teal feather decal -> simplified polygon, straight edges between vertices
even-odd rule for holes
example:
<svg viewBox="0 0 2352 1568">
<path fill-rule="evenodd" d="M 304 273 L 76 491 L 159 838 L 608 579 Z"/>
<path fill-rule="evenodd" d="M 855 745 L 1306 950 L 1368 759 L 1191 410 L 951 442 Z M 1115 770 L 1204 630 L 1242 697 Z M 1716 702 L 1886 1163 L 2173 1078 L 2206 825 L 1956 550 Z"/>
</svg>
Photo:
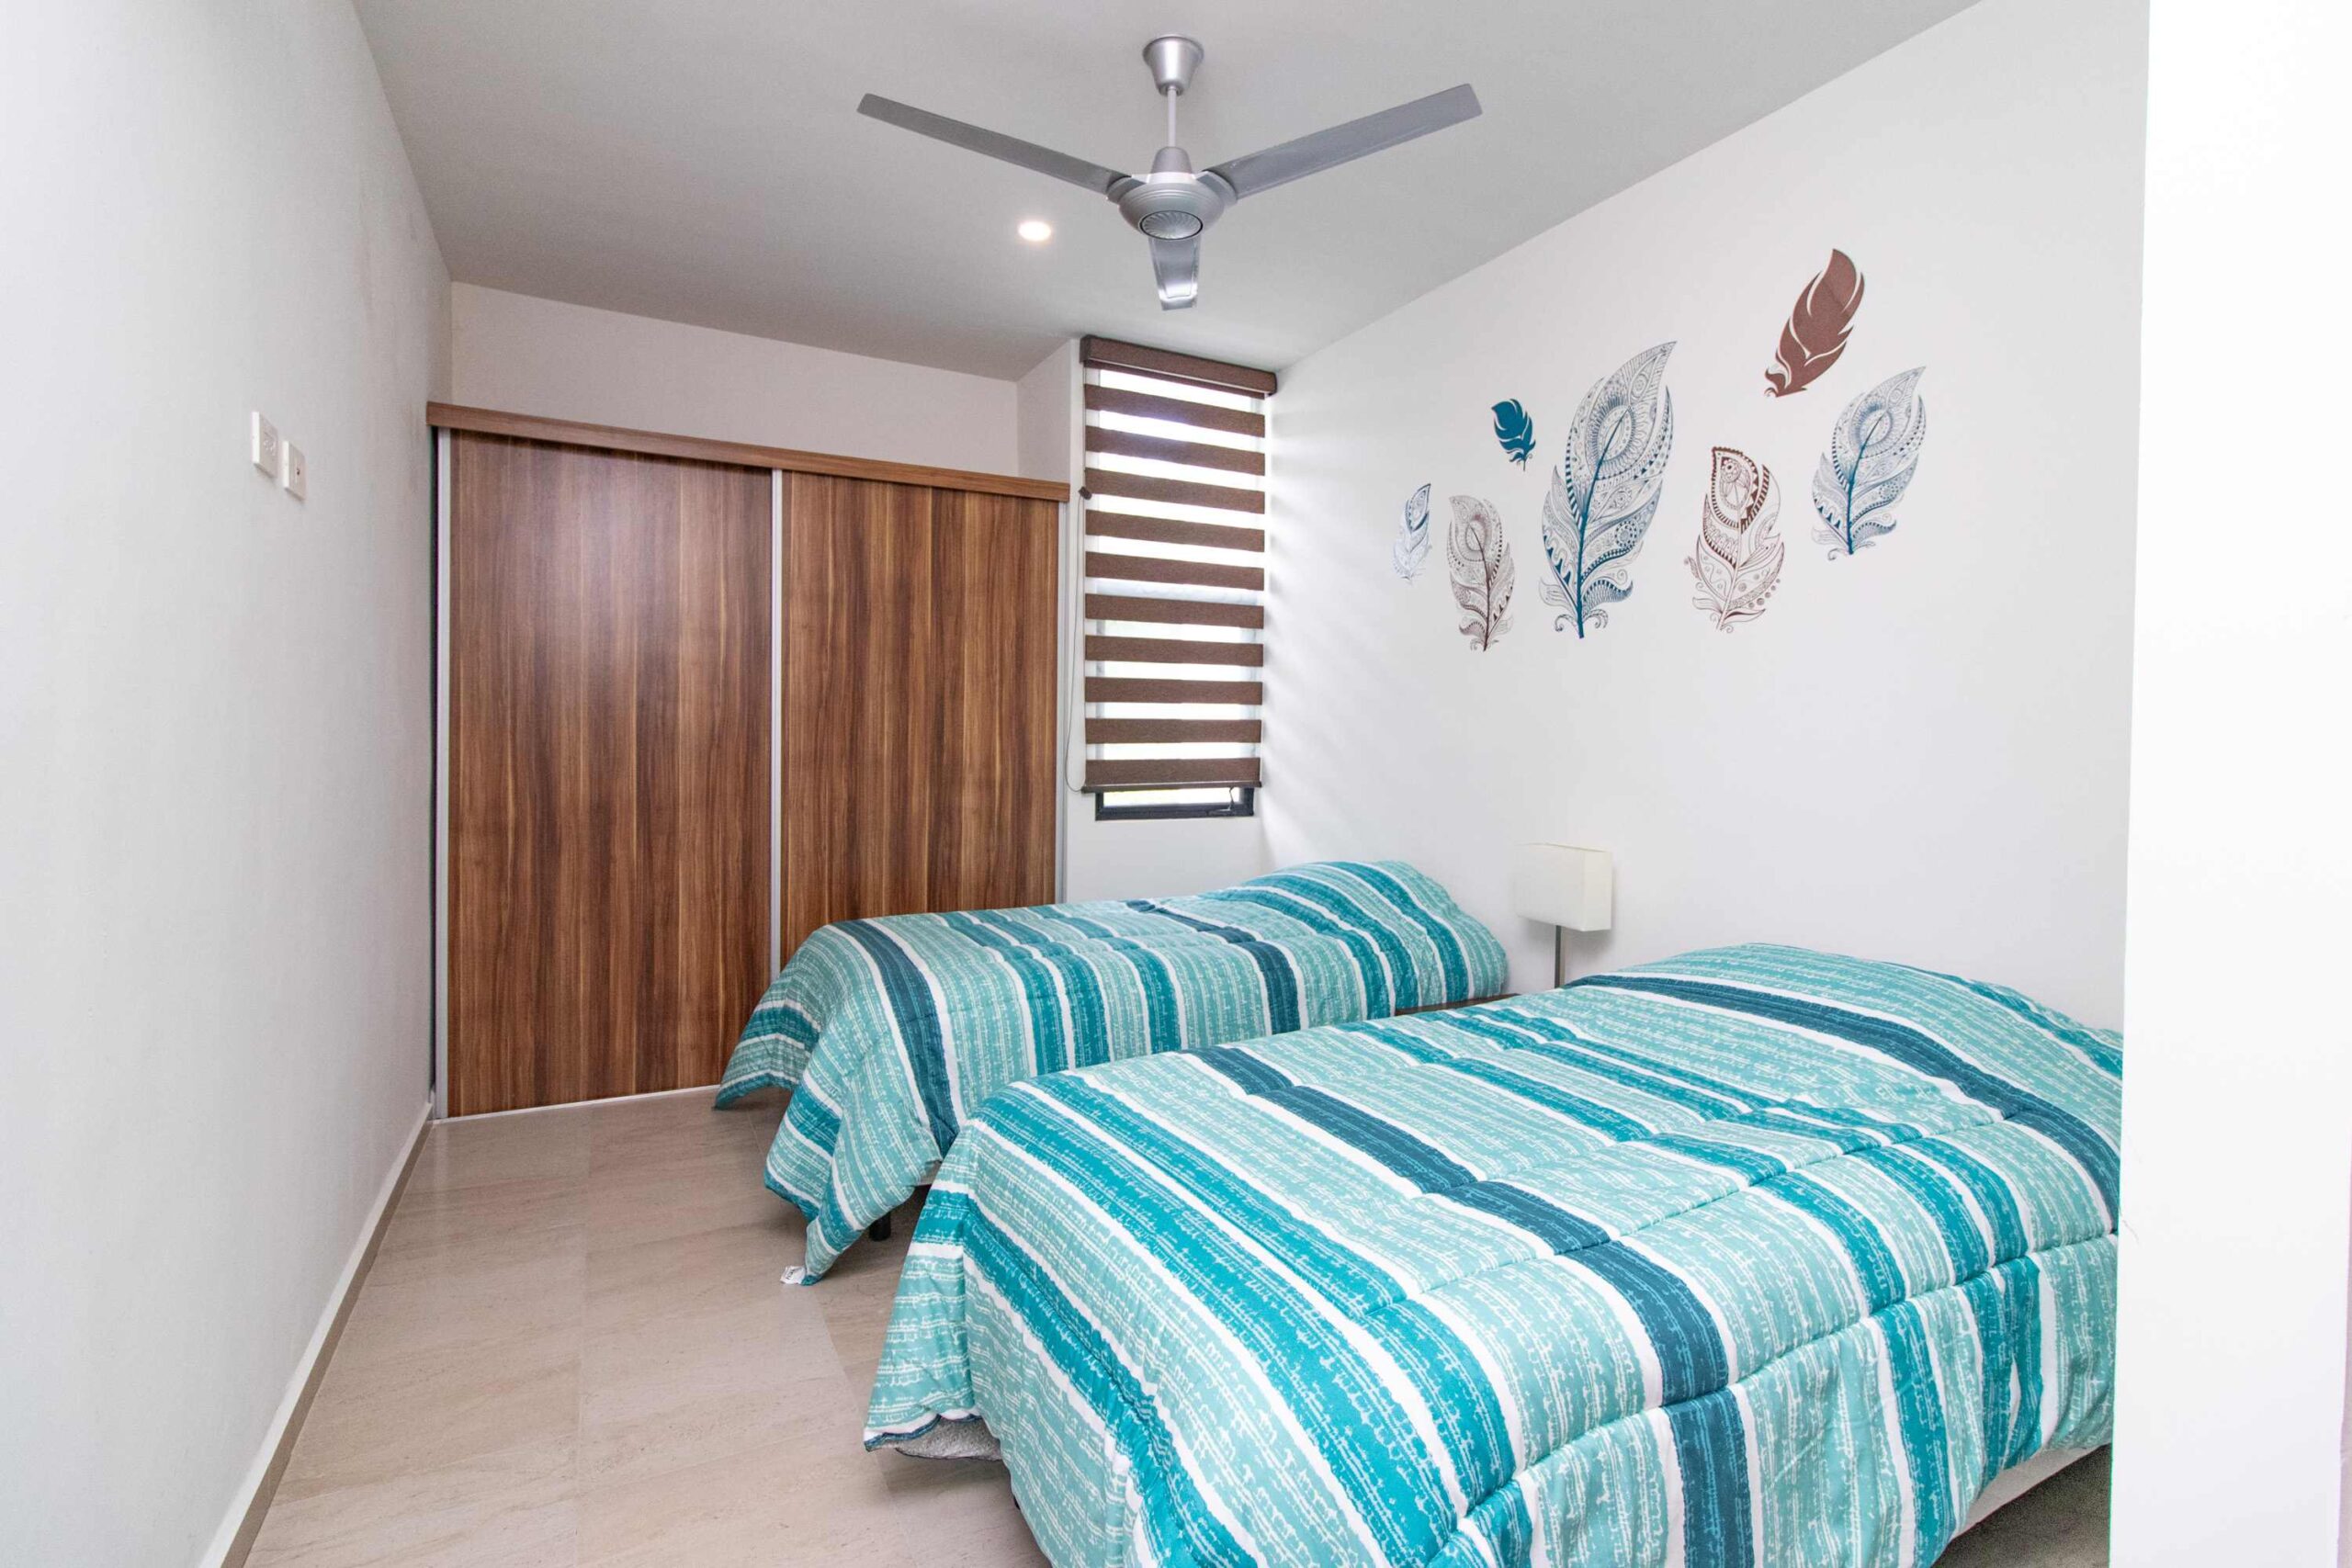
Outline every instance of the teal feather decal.
<svg viewBox="0 0 2352 1568">
<path fill-rule="evenodd" d="M 1924 367 L 1897 374 L 1852 400 L 1841 413 L 1814 478 L 1814 502 L 1824 526 L 1815 531 L 1815 541 L 1829 546 L 1829 558 L 1852 556 L 1897 526 L 1894 509 L 1915 475 L 1926 430 L 1924 402 L 1917 391 Z"/>
<path fill-rule="evenodd" d="M 1512 462 L 1523 468 L 1535 446 L 1535 436 L 1532 418 L 1518 400 L 1509 400 L 1493 405 L 1492 413 L 1494 435 Z"/>
<path fill-rule="evenodd" d="M 1607 625 L 1606 606 L 1625 600 L 1632 591 L 1630 569 L 1655 516 L 1673 440 L 1672 399 L 1663 383 L 1664 367 L 1676 344 L 1670 341 L 1639 354 L 1592 387 L 1576 411 L 1544 508 L 1543 538 L 1550 579 L 1540 586 L 1543 599 L 1564 612 L 1555 619 L 1555 630 L 1574 627 L 1578 637 Z"/>
<path fill-rule="evenodd" d="M 1398 536 L 1392 547 L 1392 563 L 1397 575 L 1408 581 L 1415 580 L 1422 569 L 1431 547 L 1430 525 L 1430 501 L 1432 486 L 1425 483 L 1413 493 L 1404 508 Z"/>
</svg>

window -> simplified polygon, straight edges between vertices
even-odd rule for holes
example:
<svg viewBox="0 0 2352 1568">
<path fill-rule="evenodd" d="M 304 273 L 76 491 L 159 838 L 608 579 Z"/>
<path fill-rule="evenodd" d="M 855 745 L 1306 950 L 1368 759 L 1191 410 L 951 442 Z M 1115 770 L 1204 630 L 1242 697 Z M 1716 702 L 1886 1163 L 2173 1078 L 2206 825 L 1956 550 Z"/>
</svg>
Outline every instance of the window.
<svg viewBox="0 0 2352 1568">
<path fill-rule="evenodd" d="M 1086 418 L 1084 604 L 1085 784 L 1102 819 L 1250 816 L 1261 781 L 1266 400 L 1276 389 L 1272 373 L 1089 336 L 1081 344 Z"/>
</svg>

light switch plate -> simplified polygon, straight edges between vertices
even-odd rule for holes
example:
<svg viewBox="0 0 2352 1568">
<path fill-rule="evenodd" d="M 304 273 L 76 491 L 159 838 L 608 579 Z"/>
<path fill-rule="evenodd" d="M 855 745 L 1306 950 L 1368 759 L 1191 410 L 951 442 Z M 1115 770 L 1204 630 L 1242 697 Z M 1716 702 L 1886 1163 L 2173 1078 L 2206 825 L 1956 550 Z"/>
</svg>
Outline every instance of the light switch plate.
<svg viewBox="0 0 2352 1568">
<path fill-rule="evenodd" d="M 252 412 L 251 458 L 255 468 L 275 479 L 279 476 L 281 468 L 281 439 L 277 430 L 258 410 Z"/>
<path fill-rule="evenodd" d="M 301 450 L 291 443 L 283 443 L 283 455 L 281 481 L 285 490 L 297 500 L 305 499 L 307 491 L 307 460 Z"/>
</svg>

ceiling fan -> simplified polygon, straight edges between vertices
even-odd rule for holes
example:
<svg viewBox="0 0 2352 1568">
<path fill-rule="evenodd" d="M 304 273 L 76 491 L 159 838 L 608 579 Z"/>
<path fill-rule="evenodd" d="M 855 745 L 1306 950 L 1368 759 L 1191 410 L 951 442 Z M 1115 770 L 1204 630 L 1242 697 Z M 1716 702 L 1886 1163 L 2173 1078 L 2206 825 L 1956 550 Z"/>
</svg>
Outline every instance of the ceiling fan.
<svg viewBox="0 0 2352 1568">
<path fill-rule="evenodd" d="M 1191 307 L 1197 298 L 1200 236 L 1236 200 L 1477 117 L 1482 112 L 1474 90 L 1466 84 L 1196 172 L 1189 155 L 1176 141 L 1176 103 L 1205 56 L 1202 44 L 1185 36 L 1162 36 L 1147 44 L 1142 54 L 1167 105 L 1168 143 L 1156 153 L 1149 175 L 1139 179 L 1022 140 L 869 94 L 857 106 L 863 115 L 1093 190 L 1115 202 L 1126 222 L 1148 237 L 1160 303 L 1165 310 Z"/>
</svg>

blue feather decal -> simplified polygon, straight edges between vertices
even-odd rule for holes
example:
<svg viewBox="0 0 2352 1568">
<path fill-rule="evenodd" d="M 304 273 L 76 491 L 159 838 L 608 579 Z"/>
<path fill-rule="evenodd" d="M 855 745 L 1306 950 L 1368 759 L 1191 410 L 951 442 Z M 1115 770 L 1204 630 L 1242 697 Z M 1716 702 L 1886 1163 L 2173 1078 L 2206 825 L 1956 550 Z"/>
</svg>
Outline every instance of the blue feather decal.
<svg viewBox="0 0 2352 1568">
<path fill-rule="evenodd" d="M 1398 576 L 1408 581 L 1415 580 L 1422 569 L 1431 547 L 1430 528 L 1430 499 L 1432 486 L 1425 483 L 1417 490 L 1408 501 L 1401 518 L 1399 533 L 1392 547 L 1392 564 Z"/>
<path fill-rule="evenodd" d="M 1555 619 L 1555 630 L 1574 626 L 1578 637 L 1607 625 L 1606 606 L 1627 598 L 1632 591 L 1629 568 L 1655 516 L 1673 440 L 1673 400 L 1662 382 L 1666 362 L 1676 345 L 1670 341 L 1639 354 L 1591 388 L 1577 410 L 1544 507 L 1543 539 L 1551 580 L 1540 585 L 1544 600 L 1565 612 Z"/>
<path fill-rule="evenodd" d="M 1535 436 L 1532 418 L 1518 400 L 1508 400 L 1492 406 L 1494 434 L 1505 452 L 1514 463 L 1523 468 L 1535 446 Z"/>
<path fill-rule="evenodd" d="M 1924 367 L 1899 373 L 1854 399 L 1839 416 L 1829 446 L 1816 470 L 1813 489 L 1815 506 L 1825 526 L 1814 532 L 1816 542 L 1830 546 L 1829 557 L 1851 556 L 1897 526 L 1894 510 L 1916 472 L 1926 427 L 1924 402 L 1917 391 Z"/>
</svg>

